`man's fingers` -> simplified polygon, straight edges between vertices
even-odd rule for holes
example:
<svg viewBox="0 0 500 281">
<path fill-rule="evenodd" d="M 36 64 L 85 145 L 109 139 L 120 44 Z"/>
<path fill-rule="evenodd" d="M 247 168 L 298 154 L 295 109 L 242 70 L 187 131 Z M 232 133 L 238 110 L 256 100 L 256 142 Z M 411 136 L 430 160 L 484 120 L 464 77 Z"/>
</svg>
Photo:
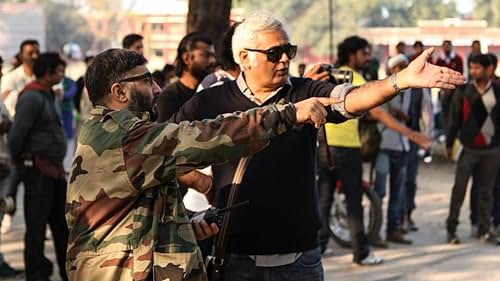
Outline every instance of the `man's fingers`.
<svg viewBox="0 0 500 281">
<path fill-rule="evenodd" d="M 326 107 L 327 106 L 332 106 L 330 105 L 341 103 L 342 101 L 341 99 L 337 98 L 319 97 L 321 98 L 317 98 L 317 99 L 322 105 Z"/>
<path fill-rule="evenodd" d="M 325 81 L 329 79 L 329 73 L 325 71 L 322 72 L 317 74 L 311 79 L 315 80 L 320 81 Z"/>
</svg>

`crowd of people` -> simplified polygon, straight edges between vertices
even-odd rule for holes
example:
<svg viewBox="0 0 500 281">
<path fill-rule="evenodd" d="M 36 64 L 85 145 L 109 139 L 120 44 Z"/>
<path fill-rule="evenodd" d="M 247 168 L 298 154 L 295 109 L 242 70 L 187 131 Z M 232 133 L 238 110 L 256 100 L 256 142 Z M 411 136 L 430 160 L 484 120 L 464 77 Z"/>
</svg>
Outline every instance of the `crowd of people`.
<svg viewBox="0 0 500 281">
<path fill-rule="evenodd" d="M 27 281 L 49 280 L 53 272 L 52 262 L 43 255 L 47 224 L 51 231 L 61 280 L 207 280 L 205 261 L 215 254 L 211 264 L 223 269 L 223 280 L 323 280 L 322 255 L 328 251 L 328 224 L 334 189 L 340 182 L 346 195 L 348 219 L 353 251 L 353 262 L 363 266 L 380 264 L 384 259 L 372 253 L 370 246 L 388 248 L 390 243 L 412 244 L 404 233 L 419 230 L 412 217 L 415 205 L 419 151 L 428 151 L 436 131 L 444 133 L 450 153 L 457 137 L 463 147 L 452 192 L 447 227 L 449 244 L 461 243 L 455 231 L 468 180 L 472 175 L 471 218 L 474 234 L 483 242 L 499 244 L 497 237 L 500 220 L 500 182 L 496 179 L 500 164 L 499 80 L 495 77 L 496 55 L 483 53 L 475 41 L 467 61 L 470 80 L 465 84 L 462 59 L 454 52 L 450 40 L 443 43 L 442 55 L 434 62 L 431 50 L 418 41 L 414 45 L 415 52 L 407 55 L 404 43 L 398 44 L 397 53 L 385 62 L 386 79 L 378 80 L 378 60 L 372 56 L 370 42 L 358 36 L 348 37 L 339 44 L 335 68 L 353 73 L 350 83 L 336 84 L 328 70 L 320 64 L 309 67 L 299 63 L 299 77 L 289 76 L 290 61 L 296 56 L 298 47 L 292 44 L 283 24 L 269 13 L 255 13 L 230 28 L 217 48 L 209 37 L 199 32 L 188 33 L 179 43 L 176 60 L 161 70 L 150 72 L 143 54 L 143 37 L 138 34 L 126 35 L 121 49 L 109 49 L 85 59 L 87 72 L 75 82 L 65 75 L 66 62 L 59 53 L 40 53 L 36 39 L 21 42 L 18 57 L 20 64 L 0 77 L 0 174 L 4 200 L 15 201 L 19 183 L 24 185 L 24 218 L 26 225 L 23 271 L 10 267 L 0 254 L 0 277 L 24 274 Z M 373 188 L 381 200 L 386 196 L 386 178 L 390 176 L 385 234 L 366 235 L 362 201 L 363 163 L 371 160 L 374 174 Z M 202 217 L 188 218 L 192 212 L 214 206 L 221 208 L 246 202 L 245 206 L 232 210 L 223 224 L 206 222 Z M 375 125 L 380 139 L 369 160 L 364 153 L 364 137 L 360 127 L 367 122 Z M 441 116 L 435 119 L 430 88 L 441 88 Z M 7 232 L 16 208 L 4 209 L 2 232 Z"/>
</svg>

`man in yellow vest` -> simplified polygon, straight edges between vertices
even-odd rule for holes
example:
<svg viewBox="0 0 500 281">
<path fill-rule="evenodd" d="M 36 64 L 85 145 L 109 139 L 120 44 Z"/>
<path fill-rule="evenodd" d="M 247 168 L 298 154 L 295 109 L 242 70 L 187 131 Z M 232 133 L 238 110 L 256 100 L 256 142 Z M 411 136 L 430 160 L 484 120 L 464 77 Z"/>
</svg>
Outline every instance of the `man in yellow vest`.
<svg viewBox="0 0 500 281">
<path fill-rule="evenodd" d="M 353 251 L 353 261 L 361 265 L 374 265 L 379 264 L 384 260 L 370 253 L 369 243 L 375 246 L 386 248 L 388 244 L 379 237 L 367 237 L 364 232 L 362 200 L 362 168 L 361 145 L 358 127 L 358 119 L 352 119 L 340 124 L 327 123 L 325 126 L 327 142 L 332 155 L 337 177 L 341 183 L 346 196 L 348 217 Z M 340 69 L 352 71 L 353 75 L 352 85 L 361 86 L 366 82 L 359 70 L 365 65 L 370 53 L 368 41 L 357 36 L 347 38 L 338 45 L 338 62 Z M 430 142 L 426 137 L 405 127 L 398 122 L 389 114 L 379 107 L 369 111 L 371 117 L 376 119 L 388 127 L 398 131 L 423 146 L 427 146 Z M 328 191 L 320 189 L 320 200 L 321 210 L 329 210 L 332 202 L 326 202 L 326 193 L 332 192 L 335 185 L 331 183 Z M 329 218 L 325 216 L 324 221 L 325 225 Z"/>
</svg>

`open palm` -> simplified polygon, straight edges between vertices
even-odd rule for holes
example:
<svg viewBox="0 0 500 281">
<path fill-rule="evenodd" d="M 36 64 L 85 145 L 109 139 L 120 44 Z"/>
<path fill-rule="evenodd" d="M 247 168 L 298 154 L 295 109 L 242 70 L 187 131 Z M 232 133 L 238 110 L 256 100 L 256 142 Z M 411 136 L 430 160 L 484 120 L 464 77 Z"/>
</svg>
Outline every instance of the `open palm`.
<svg viewBox="0 0 500 281">
<path fill-rule="evenodd" d="M 442 67 L 429 63 L 431 56 L 434 51 L 434 47 L 426 50 L 411 63 L 404 71 L 404 77 L 402 77 L 409 88 L 431 88 L 454 89 L 456 86 L 464 84 L 465 78 L 462 74 L 446 67 Z"/>
</svg>

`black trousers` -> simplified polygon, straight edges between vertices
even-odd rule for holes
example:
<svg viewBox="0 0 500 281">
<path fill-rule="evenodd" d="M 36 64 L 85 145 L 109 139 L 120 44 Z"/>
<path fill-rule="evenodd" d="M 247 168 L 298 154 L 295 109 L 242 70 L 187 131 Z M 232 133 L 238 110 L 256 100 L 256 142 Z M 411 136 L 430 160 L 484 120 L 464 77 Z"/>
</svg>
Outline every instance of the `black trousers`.
<svg viewBox="0 0 500 281">
<path fill-rule="evenodd" d="M 362 160 L 360 148 L 330 147 L 331 156 L 334 160 L 335 169 L 334 174 L 319 181 L 320 208 L 323 218 L 323 224 L 321 232 L 323 234 L 328 231 L 328 226 L 330 211 L 333 201 L 333 196 L 336 184 L 332 179 L 338 179 L 342 185 L 343 191 L 346 198 L 348 218 L 352 244 L 353 252 L 353 261 L 358 262 L 364 259 L 370 252 L 368 240 L 364 231 L 362 197 L 363 192 L 362 181 Z M 320 240 L 324 241 L 320 236 Z"/>
<path fill-rule="evenodd" d="M 464 148 L 456 166 L 455 182 L 452 190 L 449 213 L 447 221 L 447 232 L 455 233 L 459 220 L 460 210 L 463 203 L 469 178 L 472 176 L 473 185 L 477 187 L 479 206 L 479 223 L 478 230 L 480 235 L 487 233 L 489 231 L 491 214 L 493 205 L 492 198 L 498 167 L 500 163 L 500 150 L 475 150 Z"/>
<path fill-rule="evenodd" d="M 52 232 L 57 261 L 62 281 L 68 280 L 65 268 L 66 253 L 68 238 L 68 230 L 65 218 L 66 182 L 64 179 L 54 179 L 42 174 L 36 167 L 24 167 L 20 169 L 21 179 L 25 186 L 24 205 L 24 213 L 26 226 L 25 241 L 24 258 L 26 274 L 26 280 L 34 280 L 51 277 L 53 270 L 52 262 L 44 255 L 44 243 L 46 231 L 46 225 L 48 224 Z"/>
</svg>

